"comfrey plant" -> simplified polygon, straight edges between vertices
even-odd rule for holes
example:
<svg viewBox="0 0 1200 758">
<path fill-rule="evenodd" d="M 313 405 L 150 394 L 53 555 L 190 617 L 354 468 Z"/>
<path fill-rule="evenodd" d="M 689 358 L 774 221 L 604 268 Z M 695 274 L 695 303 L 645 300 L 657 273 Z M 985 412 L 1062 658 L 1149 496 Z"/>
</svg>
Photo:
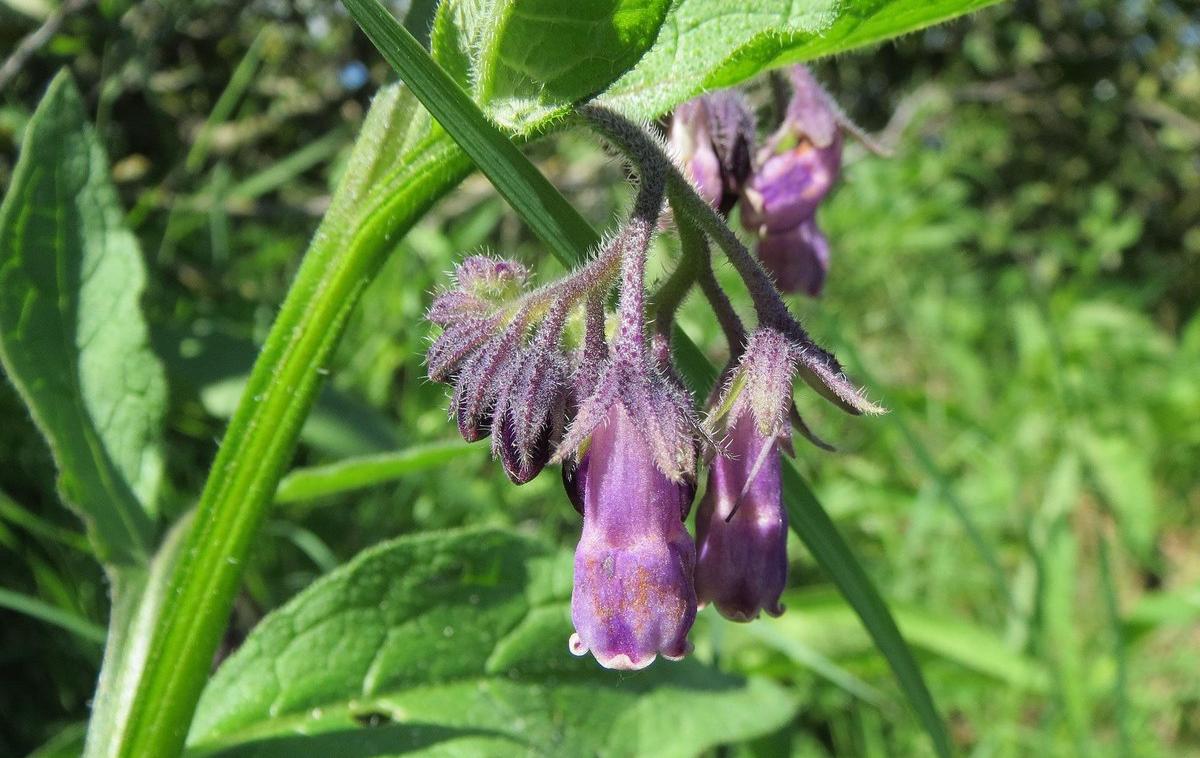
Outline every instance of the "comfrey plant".
<svg viewBox="0 0 1200 758">
<path fill-rule="evenodd" d="M 853 414 L 879 411 L 849 381 L 832 355 L 814 344 L 788 310 L 771 278 L 726 225 L 722 216 L 741 200 L 744 216 L 761 220 L 760 254 L 783 287 L 800 280 L 811 293 L 818 267 L 766 257 L 763 251 L 790 244 L 789 256 L 812 256 L 811 247 L 788 243 L 806 225 L 837 174 L 841 141 L 836 113 L 804 68 L 792 73 L 796 91 L 784 124 L 754 161 L 755 120 L 739 92 L 720 92 L 686 103 L 675 112 L 668 147 L 656 135 L 602 107 L 582 106 L 576 115 L 628 158 L 639 181 L 631 216 L 595 251 L 588 263 L 555 282 L 531 289 L 527 270 L 517 262 L 480 255 L 468 257 L 456 269 L 453 286 L 435 297 L 427 318 L 443 329 L 427 351 L 429 378 L 452 385 L 450 410 L 464 439 L 472 442 L 491 435 L 493 453 L 515 484 L 527 483 L 549 463 L 561 462 L 566 493 L 584 519 L 576 553 L 570 650 L 578 656 L 590 652 L 606 668 L 639 669 L 660 655 L 677 660 L 690 650 L 687 638 L 699 604 L 712 603 L 726 618 L 748 622 L 764 611 L 777 616 L 787 576 L 786 517 L 781 496 L 780 455 L 790 448 L 792 426 L 814 441 L 791 402 L 796 374 Z M 693 285 L 705 295 L 724 330 L 731 356 L 724 380 L 703 422 L 671 365 L 669 338 L 676 308 Z M 684 251 L 678 268 L 647 305 L 646 261 L 653 234 L 671 226 L 663 212 L 668 199 Z M 759 323 L 748 333 L 713 275 L 708 239 L 716 242 L 745 282 Z M 694 542 L 684 526 L 696 491 L 698 460 L 711 459 Z M 605 307 L 614 288 L 618 295 L 611 319 Z M 582 320 L 581 338 L 567 327 Z"/>
</svg>

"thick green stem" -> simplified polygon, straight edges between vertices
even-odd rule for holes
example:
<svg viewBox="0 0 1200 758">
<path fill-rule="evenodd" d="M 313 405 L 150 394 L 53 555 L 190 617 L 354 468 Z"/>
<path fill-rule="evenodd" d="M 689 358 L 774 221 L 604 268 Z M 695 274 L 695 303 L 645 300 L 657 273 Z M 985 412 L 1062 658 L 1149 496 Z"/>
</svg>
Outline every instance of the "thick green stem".
<svg viewBox="0 0 1200 758">
<path fill-rule="evenodd" d="M 205 487 L 179 564 L 173 573 L 167 603 L 151 634 L 147 661 L 139 677 L 125 729 L 112 744 L 111 754 L 126 756 L 171 756 L 181 752 L 196 704 L 209 672 L 212 656 L 224 632 L 252 540 L 259 529 L 321 383 L 324 366 L 357 299 L 399 237 L 439 198 L 464 177 L 471 166 L 465 155 L 443 131 L 435 130 L 405 168 L 407 180 L 352 226 L 331 214 L 318 230 L 251 375 L 240 405 L 228 428 Z"/>
</svg>

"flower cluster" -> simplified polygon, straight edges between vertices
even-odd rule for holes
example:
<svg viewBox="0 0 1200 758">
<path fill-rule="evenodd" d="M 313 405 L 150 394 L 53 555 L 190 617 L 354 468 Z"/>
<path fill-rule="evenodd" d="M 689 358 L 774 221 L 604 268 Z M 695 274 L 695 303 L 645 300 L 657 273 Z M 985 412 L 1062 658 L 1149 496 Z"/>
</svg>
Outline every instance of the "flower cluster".
<svg viewBox="0 0 1200 758">
<path fill-rule="evenodd" d="M 816 209 L 837 181 L 841 166 L 844 119 L 834 103 L 805 67 L 797 65 L 787 71 L 793 91 L 780 127 L 755 151 L 755 119 L 742 97 L 725 91 L 706 95 L 677 108 L 671 126 L 671 140 L 677 154 L 702 195 L 724 215 L 740 200 L 742 225 L 758 237 L 757 255 L 782 291 L 820 295 L 829 266 L 830 246 L 815 220 Z"/>
<path fill-rule="evenodd" d="M 793 380 L 797 374 L 851 413 L 875 410 L 849 382 L 831 355 L 815 345 L 789 313 L 770 280 L 716 213 L 747 192 L 754 125 L 739 95 L 727 92 L 682 109 L 696 139 L 676 149 L 690 175 L 682 175 L 657 137 L 604 109 L 587 106 L 578 115 L 630 159 L 640 182 L 631 217 L 583 265 L 560 280 L 534 288 L 522 264 L 483 255 L 468 256 L 456 269 L 453 286 L 437 295 L 426 315 L 443 330 L 427 350 L 429 378 L 452 385 L 449 413 L 468 442 L 491 437 L 492 451 L 514 483 L 529 482 L 549 463 L 561 463 L 564 489 L 584 520 L 575 556 L 570 650 L 580 656 L 589 652 L 606 668 L 638 669 L 661 656 L 675 660 L 689 651 L 688 634 L 700 605 L 710 603 L 724 616 L 741 621 L 781 612 L 780 597 L 787 579 L 786 522 L 780 479 L 782 451 L 790 449 L 790 429 L 799 420 L 792 403 Z M 676 305 L 694 284 L 706 295 L 725 330 L 732 354 L 722 387 L 703 423 L 672 364 L 668 334 Z M 646 263 L 652 235 L 667 227 L 661 212 L 667 197 L 679 223 L 683 250 L 679 268 L 647 303 Z M 760 324 L 748 335 L 712 274 L 708 238 L 716 242 L 746 281 Z M 685 526 L 697 488 L 699 460 L 711 456 L 706 491 L 697 514 L 695 540 Z M 613 314 L 605 309 L 614 288 L 618 294 Z M 647 336 L 647 315 L 654 313 L 654 337 Z"/>
</svg>

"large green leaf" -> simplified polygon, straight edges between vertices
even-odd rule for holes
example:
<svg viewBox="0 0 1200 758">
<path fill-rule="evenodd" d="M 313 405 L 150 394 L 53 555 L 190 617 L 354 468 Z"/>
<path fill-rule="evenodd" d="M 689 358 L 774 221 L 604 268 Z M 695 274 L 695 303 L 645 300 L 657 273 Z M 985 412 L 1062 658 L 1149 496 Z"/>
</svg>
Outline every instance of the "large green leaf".
<svg viewBox="0 0 1200 758">
<path fill-rule="evenodd" d="M 755 737 L 782 727 L 793 715 L 798 704 L 785 690 L 767 681 L 738 679 L 692 661 L 659 664 L 636 674 L 620 676 L 568 653 L 571 556 L 505 531 L 475 530 L 407 537 L 373 548 L 317 583 L 263 621 L 218 672 L 202 698 L 188 743 L 195 752 L 228 755 L 387 755 L 453 749 L 479 754 L 614 755 L 694 755 L 717 744 Z"/>
<path fill-rule="evenodd" d="M 163 470 L 160 434 L 166 393 L 163 369 L 147 345 L 146 327 L 138 303 L 147 278 L 137 243 L 122 221 L 122 214 L 98 137 L 87 122 L 82 101 L 70 77 L 65 72 L 54 79 L 29 124 L 18 165 L 0 211 L 0 359 L 48 441 L 57 464 L 61 497 L 84 518 L 99 556 L 115 563 L 139 563 L 149 554 L 154 528 L 154 505 Z"/>
<path fill-rule="evenodd" d="M 652 44 L 669 7 L 669 0 L 576 0 L 566 3 L 556 0 L 497 0 L 488 3 L 475 0 L 445 0 L 440 6 L 433 33 L 433 55 L 486 110 L 496 122 L 520 134 L 536 130 L 553 117 L 565 113 L 574 103 L 599 93 L 631 67 Z"/>
<path fill-rule="evenodd" d="M 632 69 L 613 84 L 601 101 L 633 118 L 653 118 L 701 92 L 737 84 L 769 68 L 825 56 L 895 37 L 985 6 L 998 0 L 798 0 L 786 3 L 764 3 L 753 0 L 678 0 L 668 15 L 653 46 Z"/>
</svg>

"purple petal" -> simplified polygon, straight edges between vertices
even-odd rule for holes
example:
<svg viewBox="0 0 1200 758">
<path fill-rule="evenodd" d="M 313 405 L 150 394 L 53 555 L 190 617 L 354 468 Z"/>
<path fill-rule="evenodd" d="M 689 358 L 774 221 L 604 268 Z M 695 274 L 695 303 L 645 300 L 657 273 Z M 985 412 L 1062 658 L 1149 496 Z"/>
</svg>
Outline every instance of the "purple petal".
<svg viewBox="0 0 1200 758">
<path fill-rule="evenodd" d="M 830 251 L 828 240 L 810 218 L 793 229 L 780 232 L 770 232 L 759 241 L 757 248 L 758 255 L 767 271 L 772 274 L 780 290 L 791 293 L 802 292 L 815 297 L 821 293 L 829 265 Z"/>
</svg>

